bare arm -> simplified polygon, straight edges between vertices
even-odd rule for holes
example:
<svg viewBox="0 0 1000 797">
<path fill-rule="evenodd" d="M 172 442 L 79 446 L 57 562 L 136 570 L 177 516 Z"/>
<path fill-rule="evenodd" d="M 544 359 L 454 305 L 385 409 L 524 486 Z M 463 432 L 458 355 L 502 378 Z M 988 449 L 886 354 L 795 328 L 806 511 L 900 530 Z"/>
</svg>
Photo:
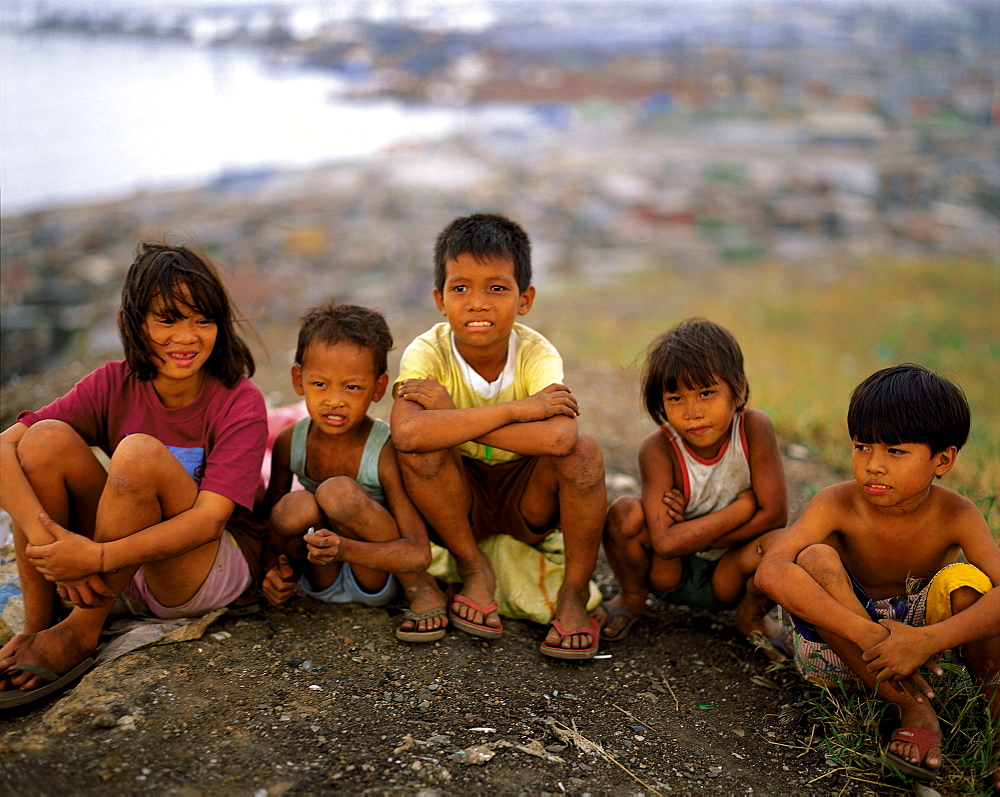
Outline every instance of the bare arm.
<svg viewBox="0 0 1000 797">
<path fill-rule="evenodd" d="M 398 466 L 396 450 L 389 440 L 381 451 L 379 462 L 379 476 L 387 501 L 389 511 L 401 535 L 397 539 L 385 542 L 371 542 L 341 537 L 341 552 L 336 559 L 391 572 L 422 572 L 430 565 L 431 557 L 430 546 L 425 524 L 406 492 Z"/>
<path fill-rule="evenodd" d="M 290 470 L 290 455 L 292 432 L 293 426 L 288 426 L 280 431 L 275 440 L 272 451 L 270 476 L 265 496 L 265 507 L 269 513 L 282 497 L 291 491 L 293 475 Z"/>
<path fill-rule="evenodd" d="M 881 621 L 881 625 L 890 631 L 888 638 L 863 653 L 863 659 L 869 663 L 869 671 L 876 675 L 878 681 L 899 680 L 908 676 L 925 663 L 937 672 L 938 667 L 928 660 L 941 651 L 958 647 L 966 643 L 1000 636 L 1000 552 L 981 513 L 974 505 L 956 496 L 955 501 L 965 504 L 955 516 L 951 524 L 958 532 L 958 540 L 968 561 L 984 572 L 992 580 L 993 588 L 967 608 L 937 623 L 915 628 L 888 620 Z"/>
<path fill-rule="evenodd" d="M 473 440 L 522 454 L 565 454 L 571 450 L 576 440 L 575 424 L 547 423 L 555 418 L 572 420 L 579 414 L 576 402 L 566 386 L 553 384 L 533 395 L 516 401 L 473 408 L 456 408 L 444 388 L 433 380 L 406 380 L 400 387 L 399 397 L 394 402 L 391 418 L 393 437 L 397 449 L 405 453 L 423 453 L 448 449 Z M 529 428 L 523 429 L 507 428 L 522 425 Z"/>
<path fill-rule="evenodd" d="M 52 542 L 54 538 L 39 519 L 39 513 L 43 512 L 43 508 L 21 467 L 17 451 L 17 446 L 29 427 L 19 421 L 0 433 L 0 472 L 3 476 L 0 480 L 0 506 L 9 513 L 14 524 L 21 528 L 30 544 L 41 545 Z"/>
<path fill-rule="evenodd" d="M 168 519 L 115 540 L 98 542 L 71 532 L 49 520 L 48 529 L 55 541 L 41 545 L 29 545 L 26 551 L 30 562 L 50 580 L 62 581 L 79 579 L 100 572 L 110 572 L 123 568 L 172 558 L 220 538 L 235 505 L 233 501 L 217 493 L 203 490 L 197 494 L 193 507 Z"/>
<path fill-rule="evenodd" d="M 809 546 L 822 543 L 838 530 L 845 512 L 850 511 L 844 496 L 854 485 L 853 481 L 824 489 L 814 497 L 798 521 L 779 535 L 760 563 L 755 576 L 755 584 L 772 599 L 803 620 L 847 638 L 863 650 L 877 644 L 887 635 L 885 630 L 869 618 L 856 614 L 836 600 L 796 562 L 798 555 Z"/>
<path fill-rule="evenodd" d="M 674 452 L 665 435 L 658 431 L 648 437 L 639 453 L 643 480 L 643 504 L 656 553 L 665 558 L 689 555 L 711 548 L 723 548 L 742 543 L 783 525 L 787 519 L 787 501 L 784 474 L 773 426 L 765 413 L 748 410 L 745 421 L 752 488 L 740 494 L 735 501 L 719 510 L 700 517 L 684 520 L 682 514 L 684 502 L 678 486 L 673 485 Z"/>
</svg>

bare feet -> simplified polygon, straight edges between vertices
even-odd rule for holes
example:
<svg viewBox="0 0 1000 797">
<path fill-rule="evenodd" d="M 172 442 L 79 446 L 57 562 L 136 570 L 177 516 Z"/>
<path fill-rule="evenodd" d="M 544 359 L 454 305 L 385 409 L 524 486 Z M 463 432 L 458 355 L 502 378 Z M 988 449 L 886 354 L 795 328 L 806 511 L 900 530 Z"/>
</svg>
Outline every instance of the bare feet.
<svg viewBox="0 0 1000 797">
<path fill-rule="evenodd" d="M 606 641 L 620 641 L 624 639 L 641 616 L 645 609 L 647 595 L 628 595 L 624 593 L 620 593 L 600 607 L 598 617 L 602 626 L 601 638 Z"/>
<path fill-rule="evenodd" d="M 17 671 L 8 674 L 7 669 L 16 665 L 23 666 L 28 665 L 42 667 L 60 675 L 69 671 L 92 654 L 97 646 L 79 639 L 73 628 L 64 622 L 35 634 L 17 635 L 0 650 L 0 691 L 19 689 L 27 691 L 44 685 L 47 680 L 29 672 Z"/>
</svg>

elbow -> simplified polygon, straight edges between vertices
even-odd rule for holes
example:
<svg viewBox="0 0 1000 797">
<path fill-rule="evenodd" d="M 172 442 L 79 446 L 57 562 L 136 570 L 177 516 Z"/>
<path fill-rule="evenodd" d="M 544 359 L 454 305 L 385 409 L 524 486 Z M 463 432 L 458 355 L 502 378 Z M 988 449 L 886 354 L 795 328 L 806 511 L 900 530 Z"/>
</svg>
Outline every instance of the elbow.
<svg viewBox="0 0 1000 797">
<path fill-rule="evenodd" d="M 576 447 L 579 439 L 579 434 L 575 423 L 561 425 L 557 432 L 550 441 L 551 455 L 561 457 L 566 457 L 571 455 Z"/>
<path fill-rule="evenodd" d="M 780 568 L 772 557 L 769 557 L 765 554 L 754 575 L 754 582 L 755 586 L 776 603 L 780 603 Z"/>
<path fill-rule="evenodd" d="M 664 560 L 676 558 L 684 553 L 679 550 L 674 539 L 668 534 L 660 534 L 658 535 L 651 535 L 652 539 L 651 541 L 654 554 L 659 558 Z"/>
<path fill-rule="evenodd" d="M 408 426 L 406 423 L 392 427 L 391 436 L 392 441 L 397 451 L 405 454 L 420 453 L 419 442 L 418 438 Z"/>
</svg>

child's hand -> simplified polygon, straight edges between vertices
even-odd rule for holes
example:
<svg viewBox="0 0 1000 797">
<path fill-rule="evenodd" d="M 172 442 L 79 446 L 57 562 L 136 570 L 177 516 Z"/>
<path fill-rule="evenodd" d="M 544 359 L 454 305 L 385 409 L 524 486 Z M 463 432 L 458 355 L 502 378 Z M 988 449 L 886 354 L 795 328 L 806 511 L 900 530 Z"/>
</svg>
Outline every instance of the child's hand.
<svg viewBox="0 0 1000 797">
<path fill-rule="evenodd" d="M 878 622 L 891 633 L 879 643 L 864 651 L 861 658 L 868 663 L 868 671 L 875 675 L 878 682 L 888 681 L 893 685 L 910 677 L 922 666 L 926 667 L 937 675 L 942 675 L 944 670 L 931 659 L 938 651 L 927 645 L 927 636 L 919 629 L 888 619 L 883 619 Z"/>
<path fill-rule="evenodd" d="M 665 493 L 662 499 L 669 517 L 676 523 L 684 521 L 684 510 L 688 500 L 683 491 L 673 488 Z"/>
<path fill-rule="evenodd" d="M 267 600 L 274 605 L 279 605 L 290 599 L 295 593 L 297 580 L 293 569 L 287 557 L 283 554 L 279 556 L 277 564 L 268 571 L 263 581 L 261 589 Z"/>
<path fill-rule="evenodd" d="M 72 581 L 60 581 L 56 582 L 57 591 L 60 597 L 76 606 L 83 608 L 95 608 L 101 606 L 106 599 L 116 599 L 117 595 L 106 585 L 102 577 L 96 573 L 84 578 Z"/>
<path fill-rule="evenodd" d="M 53 542 L 43 545 L 27 545 L 26 554 L 29 561 L 49 582 L 76 582 L 84 580 L 89 576 L 99 573 L 101 569 L 101 545 L 86 537 L 70 531 L 57 523 L 44 513 L 39 513 L 39 519 L 44 527 L 54 538 Z"/>
<path fill-rule="evenodd" d="M 341 545 L 341 537 L 328 529 L 320 529 L 304 535 L 308 552 L 307 559 L 315 565 L 328 565 L 338 561 Z"/>
<path fill-rule="evenodd" d="M 546 420 L 557 415 L 565 415 L 574 419 L 580 414 L 577 401 L 567 386 L 555 383 L 534 394 L 512 403 L 517 407 L 517 422 L 530 422 Z"/>
<path fill-rule="evenodd" d="M 438 410 L 455 409 L 455 405 L 447 389 L 430 376 L 426 379 L 409 379 L 402 382 L 398 389 L 398 397 L 417 403 L 425 409 L 430 410 Z"/>
</svg>

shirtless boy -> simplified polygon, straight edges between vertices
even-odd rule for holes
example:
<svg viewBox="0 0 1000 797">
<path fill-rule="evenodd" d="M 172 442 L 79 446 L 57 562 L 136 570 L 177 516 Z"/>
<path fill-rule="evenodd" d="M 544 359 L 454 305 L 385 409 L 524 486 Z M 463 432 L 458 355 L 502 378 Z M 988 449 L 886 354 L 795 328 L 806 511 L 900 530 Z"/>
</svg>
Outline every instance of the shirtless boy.
<svg viewBox="0 0 1000 797">
<path fill-rule="evenodd" d="M 446 634 L 445 597 L 425 570 L 430 563 L 430 547 L 424 523 L 405 491 L 387 425 L 366 415 L 372 402 L 380 401 L 388 384 L 387 355 L 393 340 L 382 314 L 368 308 L 330 303 L 308 310 L 301 323 L 292 375 L 294 390 L 304 397 L 309 416 L 281 431 L 275 441 L 267 500 L 271 510 L 271 545 L 278 558 L 266 575 L 262 591 L 273 604 L 283 603 L 295 593 L 297 583 L 309 596 L 331 603 L 357 602 L 380 607 L 395 599 L 398 578 L 410 606 L 395 636 L 406 642 L 430 642 Z M 306 489 L 291 491 L 293 474 Z"/>
<path fill-rule="evenodd" d="M 918 671 L 923 666 L 941 675 L 933 656 L 948 649 L 959 649 L 995 723 L 1000 717 L 997 674 L 1000 657 L 1000 564 L 1000 552 L 981 513 L 971 501 L 933 483 L 953 467 L 969 432 L 970 412 L 963 393 L 949 381 L 921 367 L 907 364 L 876 372 L 855 389 L 848 412 L 848 427 L 853 443 L 853 480 L 818 492 L 800 519 L 776 539 L 757 570 L 756 585 L 793 614 L 799 637 L 796 653 L 801 670 L 817 669 L 819 678 L 855 675 L 897 709 L 900 724 L 883 754 L 887 763 L 907 775 L 926 780 L 934 779 L 942 762 L 940 726 L 931 701 L 934 694 Z M 1000 788 L 1000 765 L 992 773 L 993 790 Z M 958 563 L 962 553 L 968 563 Z"/>
<path fill-rule="evenodd" d="M 598 624 L 588 614 L 589 581 L 596 562 L 606 510 L 603 461 L 597 442 L 577 429 L 578 402 L 563 381 L 562 361 L 556 349 L 542 335 L 515 321 L 530 311 L 536 292 L 531 283 L 530 242 L 521 227 L 503 216 L 479 214 L 454 220 L 438 237 L 435 252 L 435 302 L 446 320 L 414 340 L 403 354 L 392 413 L 393 436 L 406 485 L 414 502 L 453 557 L 464 583 L 448 609 L 453 625 L 482 639 L 500 636 L 503 628 L 494 598 L 495 578 L 491 564 L 476 542 L 496 533 L 508 534 L 529 544 L 536 544 L 557 527 L 563 530 L 566 553 L 565 577 L 557 597 L 554 622 L 539 650 L 555 658 L 592 659 L 598 648 Z"/>
</svg>

